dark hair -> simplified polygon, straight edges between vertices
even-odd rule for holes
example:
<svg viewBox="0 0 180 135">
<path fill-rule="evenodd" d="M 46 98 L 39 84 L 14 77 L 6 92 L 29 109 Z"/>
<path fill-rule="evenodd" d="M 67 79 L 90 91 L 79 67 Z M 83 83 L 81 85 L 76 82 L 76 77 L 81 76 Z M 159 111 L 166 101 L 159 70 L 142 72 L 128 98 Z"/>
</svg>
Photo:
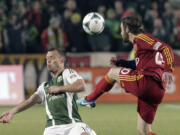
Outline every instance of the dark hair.
<svg viewBox="0 0 180 135">
<path fill-rule="evenodd" d="M 144 32 L 144 30 L 142 28 L 142 22 L 140 17 L 138 16 L 127 16 L 129 17 L 125 17 L 121 19 L 121 23 L 123 23 L 124 27 L 128 27 L 129 31 L 134 34 L 138 34 Z"/>
<path fill-rule="evenodd" d="M 60 54 L 59 55 L 65 58 L 65 53 L 64 52 L 57 48 L 49 48 L 47 51 L 47 52 L 52 51 L 56 51 Z"/>
</svg>

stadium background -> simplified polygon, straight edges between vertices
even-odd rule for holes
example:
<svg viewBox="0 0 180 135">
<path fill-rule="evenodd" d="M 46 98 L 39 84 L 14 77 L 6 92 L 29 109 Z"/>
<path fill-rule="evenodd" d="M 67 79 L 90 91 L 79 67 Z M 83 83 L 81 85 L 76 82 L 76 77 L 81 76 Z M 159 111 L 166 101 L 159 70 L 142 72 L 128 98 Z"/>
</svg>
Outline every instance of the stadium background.
<svg viewBox="0 0 180 135">
<path fill-rule="evenodd" d="M 75 69 L 84 77 L 87 84 L 87 89 L 85 93 L 81 93 L 80 96 L 89 93 L 93 88 L 95 84 L 103 75 L 108 70 L 109 64 L 109 59 L 113 56 L 128 59 L 130 55 L 131 45 L 122 42 L 119 25 L 120 18 L 131 15 L 140 15 L 144 24 L 144 29 L 160 39 L 168 43 L 173 48 L 175 55 L 175 74 L 176 81 L 166 91 L 165 103 L 160 106 L 156 119 L 154 128 L 159 133 L 165 135 L 175 135 L 180 133 L 177 125 L 180 124 L 180 118 L 178 115 L 180 112 L 180 67 L 180 7 L 180 1 L 176 0 L 137 0 L 135 1 L 127 0 L 41 0 L 37 1 L 29 0 L 0 0 L 0 65 L 0 97 L 0 113 L 8 109 L 10 105 L 14 105 L 19 103 L 33 93 L 41 82 L 46 81 L 50 78 L 46 68 L 45 59 L 45 53 L 48 47 L 57 47 L 66 52 L 67 56 L 67 66 Z M 98 104 L 96 109 L 90 110 L 84 108 L 80 108 L 80 112 L 85 122 L 86 122 L 101 135 L 107 135 L 111 134 L 116 135 L 133 135 L 136 129 L 136 104 L 131 102 L 135 102 L 136 98 L 127 94 L 116 85 L 113 90 L 101 97 L 98 101 L 106 104 Z M 10 135 L 15 134 L 20 135 L 27 134 L 42 134 L 45 123 L 45 117 L 41 117 L 44 111 L 42 106 L 37 106 L 17 116 L 9 126 L 0 124 L 0 135 Z M 105 28 L 102 34 L 94 36 L 90 36 L 85 33 L 82 28 L 82 19 L 86 13 L 96 11 L 103 15 L 105 19 Z"/>
</svg>

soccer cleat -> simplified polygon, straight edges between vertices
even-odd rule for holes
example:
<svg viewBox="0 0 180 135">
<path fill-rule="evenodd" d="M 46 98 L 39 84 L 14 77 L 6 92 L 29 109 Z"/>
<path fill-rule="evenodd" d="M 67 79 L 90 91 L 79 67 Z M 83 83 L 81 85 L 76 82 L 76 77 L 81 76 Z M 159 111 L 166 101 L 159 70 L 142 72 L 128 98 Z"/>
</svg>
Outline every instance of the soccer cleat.
<svg viewBox="0 0 180 135">
<path fill-rule="evenodd" d="M 92 108 L 94 108 L 96 105 L 96 101 L 95 100 L 88 102 L 85 98 L 81 98 L 77 100 L 76 99 L 76 103 L 82 106 L 86 106 Z"/>
<path fill-rule="evenodd" d="M 146 135 L 158 135 L 156 133 L 150 132 Z"/>
</svg>

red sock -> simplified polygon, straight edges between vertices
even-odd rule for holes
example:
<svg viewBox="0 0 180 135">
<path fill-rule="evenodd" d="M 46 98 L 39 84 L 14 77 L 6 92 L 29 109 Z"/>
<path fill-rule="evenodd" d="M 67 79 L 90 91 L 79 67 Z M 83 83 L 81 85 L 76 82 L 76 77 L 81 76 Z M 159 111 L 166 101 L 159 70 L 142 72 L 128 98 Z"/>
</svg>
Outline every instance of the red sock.
<svg viewBox="0 0 180 135">
<path fill-rule="evenodd" d="M 114 85 L 114 81 L 111 81 L 107 75 L 106 76 L 102 78 L 98 84 L 96 86 L 92 93 L 89 94 L 86 98 L 87 101 L 89 102 L 93 100 L 95 100 L 105 92 L 109 91 L 113 86 Z"/>
<path fill-rule="evenodd" d="M 158 135 L 156 133 L 150 132 L 146 135 Z"/>
</svg>

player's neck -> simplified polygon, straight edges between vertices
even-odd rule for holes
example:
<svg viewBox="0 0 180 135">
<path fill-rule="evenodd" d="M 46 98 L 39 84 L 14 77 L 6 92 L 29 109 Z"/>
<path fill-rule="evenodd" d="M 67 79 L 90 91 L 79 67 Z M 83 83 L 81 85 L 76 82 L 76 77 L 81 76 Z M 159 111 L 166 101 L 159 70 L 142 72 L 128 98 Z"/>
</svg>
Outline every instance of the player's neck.
<svg viewBox="0 0 180 135">
<path fill-rule="evenodd" d="M 60 68 L 56 73 L 52 73 L 52 77 L 55 78 L 64 70 L 64 66 L 63 68 Z"/>
<path fill-rule="evenodd" d="M 129 40 L 133 45 L 134 42 L 134 40 L 136 37 L 137 36 L 131 33 L 129 33 Z"/>
</svg>

